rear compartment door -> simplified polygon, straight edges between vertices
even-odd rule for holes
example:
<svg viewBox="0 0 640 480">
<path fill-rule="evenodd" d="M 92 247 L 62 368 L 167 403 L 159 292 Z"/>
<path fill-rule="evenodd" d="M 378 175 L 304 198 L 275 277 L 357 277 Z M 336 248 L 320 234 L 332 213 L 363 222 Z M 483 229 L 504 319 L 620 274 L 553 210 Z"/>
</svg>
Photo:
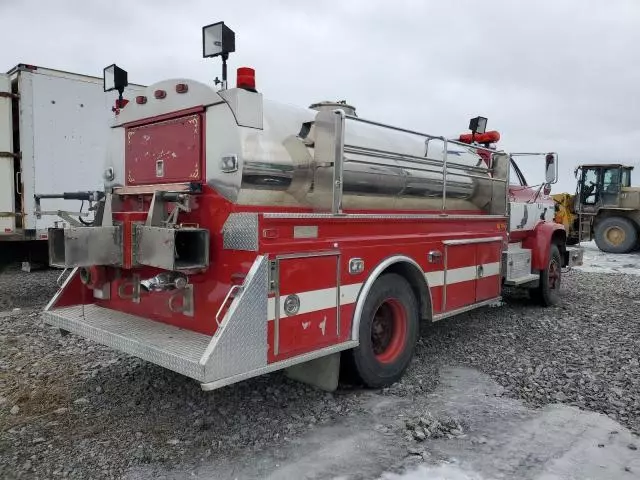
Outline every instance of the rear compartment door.
<svg viewBox="0 0 640 480">
<path fill-rule="evenodd" d="M 477 272 L 476 295 L 476 302 L 492 299 L 500 295 L 502 281 L 501 272 L 502 244 L 502 239 L 494 241 L 477 244 Z"/>
<path fill-rule="evenodd" d="M 270 361 L 277 361 L 316 350 L 334 344 L 339 337 L 338 308 L 339 286 L 338 282 L 339 256 L 332 252 L 285 256 L 277 258 L 279 282 L 275 294 L 279 299 L 278 306 L 274 310 L 274 320 L 269 322 Z"/>
<path fill-rule="evenodd" d="M 138 126 L 127 127 L 125 158 L 127 184 L 134 185 L 199 181 L 202 177 L 202 155 L 203 151 L 202 138 L 202 113 L 193 113 L 188 115 Z"/>
<path fill-rule="evenodd" d="M 13 233 L 16 227 L 15 206 L 15 179 L 13 149 L 13 133 L 12 110 L 11 83 L 9 76 L 4 74 L 0 74 L 0 235 L 7 233 Z"/>
</svg>

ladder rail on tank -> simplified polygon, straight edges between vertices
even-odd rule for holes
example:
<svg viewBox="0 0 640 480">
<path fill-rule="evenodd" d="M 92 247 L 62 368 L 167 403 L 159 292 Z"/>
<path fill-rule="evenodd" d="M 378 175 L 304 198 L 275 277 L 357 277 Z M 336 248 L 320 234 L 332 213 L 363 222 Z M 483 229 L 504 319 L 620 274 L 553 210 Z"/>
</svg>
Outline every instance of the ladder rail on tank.
<svg viewBox="0 0 640 480">
<path fill-rule="evenodd" d="M 505 200 L 506 198 L 506 186 L 509 177 L 508 162 L 504 178 L 495 177 L 494 155 L 506 155 L 506 152 L 479 145 L 474 145 L 449 139 L 443 136 L 437 136 L 348 115 L 342 110 L 338 109 L 333 111 L 336 116 L 335 126 L 333 194 L 332 209 L 332 214 L 342 214 L 344 167 L 345 162 L 367 165 L 384 166 L 375 162 L 357 159 L 349 159 L 345 161 L 344 154 L 349 153 L 383 159 L 398 161 L 421 166 L 436 166 L 442 169 L 442 211 L 446 211 L 447 191 L 447 176 L 459 176 L 491 181 L 505 184 Z M 426 151 L 424 157 L 344 143 L 345 135 L 345 124 L 346 120 L 362 123 L 412 135 L 424 138 Z M 470 166 L 448 161 L 448 149 L 450 143 L 477 152 L 482 151 L 490 153 L 490 165 L 486 168 Z M 443 145 L 443 155 L 442 160 L 427 157 L 429 144 L 433 140 L 441 141 Z M 488 174 L 488 176 L 475 175 L 471 173 L 464 173 L 450 172 L 448 168 L 459 168 L 471 172 Z M 430 169 L 411 166 L 403 166 L 410 170 L 438 173 Z"/>
</svg>

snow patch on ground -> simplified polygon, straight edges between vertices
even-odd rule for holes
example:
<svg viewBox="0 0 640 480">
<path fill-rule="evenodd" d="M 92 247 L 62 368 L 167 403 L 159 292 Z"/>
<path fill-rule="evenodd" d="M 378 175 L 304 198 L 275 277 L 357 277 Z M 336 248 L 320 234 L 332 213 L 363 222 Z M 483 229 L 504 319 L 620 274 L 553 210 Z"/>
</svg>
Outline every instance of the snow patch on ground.
<svg viewBox="0 0 640 480">
<path fill-rule="evenodd" d="M 435 467 L 419 466 L 417 469 L 409 471 L 403 474 L 384 474 L 379 480 L 483 480 L 485 478 L 475 473 L 465 471 L 454 465 L 443 464 Z"/>
<path fill-rule="evenodd" d="M 585 272 L 608 273 L 618 273 L 634 275 L 640 275 L 640 252 L 634 252 L 626 254 L 616 254 L 606 253 L 599 250 L 594 241 L 589 242 L 584 242 L 580 244 L 584 251 L 583 265 L 579 267 L 573 267 L 577 270 Z"/>
</svg>

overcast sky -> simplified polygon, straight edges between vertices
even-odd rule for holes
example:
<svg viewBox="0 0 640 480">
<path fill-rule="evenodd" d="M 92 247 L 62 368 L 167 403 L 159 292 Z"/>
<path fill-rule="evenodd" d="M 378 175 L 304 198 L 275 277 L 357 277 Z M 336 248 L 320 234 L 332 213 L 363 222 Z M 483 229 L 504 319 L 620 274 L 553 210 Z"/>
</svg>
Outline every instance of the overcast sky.
<svg viewBox="0 0 640 480">
<path fill-rule="evenodd" d="M 130 82 L 149 84 L 166 78 L 187 77 L 210 82 L 220 71 L 220 61 L 201 58 L 201 26 L 223 19 L 236 33 L 236 53 L 230 57 L 230 72 L 240 65 L 256 68 L 258 88 L 267 98 L 303 106 L 325 99 L 344 99 L 356 106 L 359 116 L 440 135 L 450 135 L 465 132 L 470 116 L 482 115 L 489 118 L 488 128 L 502 132 L 501 148 L 512 151 L 558 151 L 560 156 L 561 178 L 554 191 L 574 191 L 573 167 L 582 162 L 626 162 L 640 166 L 640 0 L 496 0 L 380 1 L 374 0 L 310 1 L 119 0 L 0 0 L 0 71 L 22 62 L 101 77 L 103 67 L 114 62 L 128 70 Z M 525 167 L 533 182 L 542 179 L 542 162 Z M 634 182 L 640 185 L 640 168 Z"/>
</svg>

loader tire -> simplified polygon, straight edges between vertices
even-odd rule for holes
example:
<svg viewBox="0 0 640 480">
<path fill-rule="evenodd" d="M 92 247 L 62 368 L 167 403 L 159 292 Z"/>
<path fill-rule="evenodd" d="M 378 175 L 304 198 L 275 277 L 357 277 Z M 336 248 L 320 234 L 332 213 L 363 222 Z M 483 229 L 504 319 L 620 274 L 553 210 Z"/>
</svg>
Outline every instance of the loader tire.
<svg viewBox="0 0 640 480">
<path fill-rule="evenodd" d="M 638 240 L 638 234 L 634 224 L 631 220 L 623 217 L 608 217 L 598 222 L 595 227 L 595 240 L 596 244 L 601 251 L 608 253 L 628 253 L 636 247 Z"/>
<path fill-rule="evenodd" d="M 370 388 L 381 388 L 389 386 L 399 380 L 412 360 L 419 331 L 419 316 L 418 303 L 410 285 L 402 276 L 395 274 L 385 274 L 376 280 L 366 298 L 360 319 L 359 332 L 359 346 L 345 353 L 346 366 L 351 377 Z"/>
<path fill-rule="evenodd" d="M 560 294 L 562 262 L 561 254 L 557 245 L 551 244 L 548 263 L 546 268 L 540 272 L 539 286 L 529 291 L 531 298 L 537 303 L 546 307 L 556 305 L 560 302 Z"/>
</svg>

